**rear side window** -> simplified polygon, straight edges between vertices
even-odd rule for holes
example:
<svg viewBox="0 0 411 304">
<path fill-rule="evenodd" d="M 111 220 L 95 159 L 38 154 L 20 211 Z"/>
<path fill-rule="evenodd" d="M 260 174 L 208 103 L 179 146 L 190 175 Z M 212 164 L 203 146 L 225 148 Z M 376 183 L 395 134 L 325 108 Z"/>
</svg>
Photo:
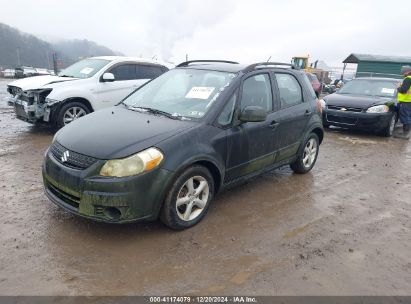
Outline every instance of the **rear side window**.
<svg viewBox="0 0 411 304">
<path fill-rule="evenodd" d="M 136 65 L 132 64 L 123 64 L 125 65 L 120 65 L 113 68 L 108 72 L 112 73 L 114 76 L 116 81 L 137 79 L 136 78 Z"/>
<path fill-rule="evenodd" d="M 270 80 L 268 74 L 257 74 L 259 75 L 252 76 L 248 78 L 244 81 L 242 89 L 241 106 L 241 111 L 248 106 L 258 106 L 264 109 L 268 112 L 272 111 L 272 100 L 271 87 Z"/>
<path fill-rule="evenodd" d="M 166 70 L 166 68 L 159 66 L 142 65 L 138 65 L 137 68 L 137 79 L 153 79 L 159 76 L 165 72 Z"/>
<path fill-rule="evenodd" d="M 285 108 L 302 103 L 303 101 L 302 89 L 300 84 L 294 76 L 290 74 L 283 74 L 279 73 L 275 75 L 279 90 L 281 104 L 281 108 Z M 310 85 L 312 90 L 311 83 Z"/>
</svg>

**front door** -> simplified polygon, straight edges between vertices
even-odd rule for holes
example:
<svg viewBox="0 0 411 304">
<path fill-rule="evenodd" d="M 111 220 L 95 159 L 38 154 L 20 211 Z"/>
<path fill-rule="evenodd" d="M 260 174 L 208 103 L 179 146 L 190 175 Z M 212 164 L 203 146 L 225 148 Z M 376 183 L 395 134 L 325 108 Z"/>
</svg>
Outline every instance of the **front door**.
<svg viewBox="0 0 411 304">
<path fill-rule="evenodd" d="M 238 107 L 240 111 L 249 106 L 258 106 L 263 108 L 267 111 L 268 115 L 266 120 L 262 122 L 249 122 L 236 124 L 227 130 L 227 153 L 225 183 L 242 176 L 252 173 L 272 164 L 275 158 L 274 151 L 274 134 L 276 132 L 276 123 L 273 119 L 273 97 L 270 76 L 268 73 L 257 73 L 244 80 L 240 90 L 240 100 Z"/>
<path fill-rule="evenodd" d="M 112 106 L 118 103 L 129 94 L 135 90 L 150 79 L 138 79 L 137 68 L 137 64 L 126 63 L 128 64 L 122 64 L 109 68 L 106 72 L 112 73 L 116 79 L 111 82 L 99 82 L 94 91 L 96 98 L 97 102 L 96 104 L 98 108 Z"/>
</svg>

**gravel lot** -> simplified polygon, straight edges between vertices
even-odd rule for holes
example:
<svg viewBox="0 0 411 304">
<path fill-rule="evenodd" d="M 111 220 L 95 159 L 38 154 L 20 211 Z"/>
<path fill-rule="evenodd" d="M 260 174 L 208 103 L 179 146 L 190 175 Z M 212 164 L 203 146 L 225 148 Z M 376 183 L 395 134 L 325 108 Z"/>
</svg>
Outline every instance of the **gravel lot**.
<svg viewBox="0 0 411 304">
<path fill-rule="evenodd" d="M 52 140 L 53 131 L 46 128 L 35 127 L 14 118 L 13 111 L 0 101 L 0 202 L 1 206 L 0 235 L 0 295 L 129 295 L 144 294 L 203 295 L 209 294 L 222 295 L 244 294 L 249 295 L 411 295 L 411 142 L 334 129 L 327 131 L 316 166 L 310 174 L 296 175 L 287 167 L 263 175 L 218 196 L 205 219 L 192 229 L 180 232 L 171 231 L 158 222 L 122 225 L 112 225 L 92 222 L 69 214 L 51 204 L 44 195 L 40 170 L 44 152 Z M 0 100 L 5 97 L 5 81 L 0 79 Z"/>
</svg>

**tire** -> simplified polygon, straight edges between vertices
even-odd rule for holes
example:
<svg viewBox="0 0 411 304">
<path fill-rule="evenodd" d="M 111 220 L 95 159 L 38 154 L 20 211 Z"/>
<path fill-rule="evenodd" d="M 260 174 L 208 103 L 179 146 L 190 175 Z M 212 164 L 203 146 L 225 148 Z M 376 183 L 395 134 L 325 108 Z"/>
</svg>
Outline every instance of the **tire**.
<svg viewBox="0 0 411 304">
<path fill-rule="evenodd" d="M 398 119 L 397 118 L 397 113 L 394 112 L 388 124 L 387 125 L 380 134 L 381 135 L 385 137 L 390 137 L 392 136 L 395 129 L 395 125 Z"/>
<path fill-rule="evenodd" d="M 163 223 L 171 229 L 180 230 L 192 227 L 193 226 L 200 222 L 207 212 L 214 195 L 215 188 L 214 185 L 214 180 L 208 169 L 202 166 L 197 165 L 190 167 L 178 176 L 171 188 L 168 192 L 160 213 L 160 218 Z M 196 196 L 195 191 L 202 186 L 203 190 Z M 190 180 L 193 181 L 192 188 L 190 185 Z"/>
<path fill-rule="evenodd" d="M 63 105 L 58 113 L 56 121 L 56 125 L 59 129 L 63 127 L 70 122 L 86 115 L 90 113 L 91 112 L 89 108 L 87 106 L 80 102 L 69 102 Z M 70 113 L 73 116 L 75 117 L 70 117 Z M 71 119 L 71 121 L 68 120 Z"/>
<path fill-rule="evenodd" d="M 316 162 L 318 156 L 319 148 L 319 140 L 318 136 L 314 133 L 310 133 L 304 142 L 304 143 L 296 161 L 290 164 L 291 169 L 296 173 L 301 174 L 307 173 L 312 169 Z M 306 154 L 309 153 L 309 155 Z"/>
</svg>

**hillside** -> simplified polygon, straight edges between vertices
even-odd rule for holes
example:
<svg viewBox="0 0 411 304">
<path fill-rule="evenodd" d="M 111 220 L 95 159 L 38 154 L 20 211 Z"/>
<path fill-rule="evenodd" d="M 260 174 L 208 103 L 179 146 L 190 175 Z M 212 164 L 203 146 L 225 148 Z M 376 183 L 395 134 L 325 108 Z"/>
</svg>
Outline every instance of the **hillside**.
<svg viewBox="0 0 411 304">
<path fill-rule="evenodd" d="M 0 67 L 7 68 L 15 67 L 19 65 L 31 66 L 45 68 L 52 68 L 52 53 L 57 52 L 58 59 L 62 61 L 64 67 L 77 61 L 82 57 L 109 55 L 120 55 L 111 50 L 92 41 L 86 40 L 64 40 L 54 43 L 50 43 L 36 37 L 36 36 L 22 32 L 5 24 L 0 23 Z"/>
</svg>

